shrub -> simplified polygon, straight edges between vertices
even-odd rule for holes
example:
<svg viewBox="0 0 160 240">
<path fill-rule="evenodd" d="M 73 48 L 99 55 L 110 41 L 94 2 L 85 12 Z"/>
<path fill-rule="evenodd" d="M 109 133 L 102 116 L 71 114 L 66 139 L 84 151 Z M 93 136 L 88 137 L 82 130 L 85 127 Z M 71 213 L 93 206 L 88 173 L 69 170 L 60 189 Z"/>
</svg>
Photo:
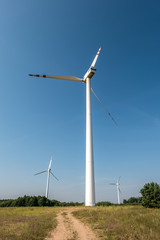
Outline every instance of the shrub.
<svg viewBox="0 0 160 240">
<path fill-rule="evenodd" d="M 156 183 L 153 182 L 145 184 L 143 188 L 140 191 L 140 192 L 142 195 L 142 204 L 144 207 L 155 208 L 160 208 L 160 186 Z"/>
</svg>

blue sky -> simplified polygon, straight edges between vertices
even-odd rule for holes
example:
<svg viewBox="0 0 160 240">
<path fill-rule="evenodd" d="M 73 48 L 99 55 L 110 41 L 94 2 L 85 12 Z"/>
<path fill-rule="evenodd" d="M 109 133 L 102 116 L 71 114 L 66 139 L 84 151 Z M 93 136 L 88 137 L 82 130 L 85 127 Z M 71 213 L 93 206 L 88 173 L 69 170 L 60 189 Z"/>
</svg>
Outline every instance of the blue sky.
<svg viewBox="0 0 160 240">
<path fill-rule="evenodd" d="M 96 184 L 96 201 L 104 200 L 116 202 L 116 190 L 108 183 L 113 182 L 121 175 L 121 200 L 134 196 L 140 196 L 139 191 L 144 184 L 152 181 L 160 183 L 160 110 L 159 106 L 160 100 L 160 28 L 159 1 L 137 0 L 109 0 L 91 1 L 59 0 L 50 1 L 34 0 L 22 1 L 0 0 L 0 9 L 0 113 L 0 199 L 7 198 L 14 198 L 25 195 L 45 195 L 46 175 L 33 176 L 36 172 L 47 169 L 51 155 L 53 155 L 52 171 L 59 178 L 59 182 L 51 178 L 49 198 L 64 201 L 84 201 L 85 177 L 85 84 L 75 82 L 29 77 L 29 73 L 37 74 L 68 75 L 83 77 L 101 45 L 102 49 L 96 65 L 97 69 L 96 75 L 92 79 L 92 87 L 96 93 L 114 117 L 118 123 L 118 128 L 106 114 L 96 98 L 92 94 L 93 134 Z"/>
</svg>

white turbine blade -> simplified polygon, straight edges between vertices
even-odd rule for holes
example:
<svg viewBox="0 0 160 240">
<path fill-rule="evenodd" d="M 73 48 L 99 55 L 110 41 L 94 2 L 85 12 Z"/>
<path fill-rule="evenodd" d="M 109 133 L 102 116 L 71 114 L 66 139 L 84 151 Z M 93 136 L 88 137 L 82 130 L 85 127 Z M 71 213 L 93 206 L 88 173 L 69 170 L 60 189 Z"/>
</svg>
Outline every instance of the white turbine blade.
<svg viewBox="0 0 160 240">
<path fill-rule="evenodd" d="M 118 178 L 118 184 L 119 184 L 121 176 Z"/>
<path fill-rule="evenodd" d="M 91 65 L 91 67 L 94 67 L 98 58 L 101 48 L 102 47 L 100 47 Z"/>
<path fill-rule="evenodd" d="M 119 187 L 119 191 L 122 195 L 122 193 Z"/>
<path fill-rule="evenodd" d="M 97 99 L 101 104 L 106 112 L 110 117 L 115 124 L 116 126 L 117 124 L 117 123 L 114 118 L 113 118 L 111 114 L 107 109 L 103 103 L 101 101 L 91 87 L 91 90 Z"/>
<path fill-rule="evenodd" d="M 81 82 L 84 80 L 77 77 L 71 76 L 63 76 L 49 75 L 39 75 L 29 74 L 29 76 L 39 77 L 48 78 L 57 79 L 66 80 L 77 81 L 81 81 Z"/>
<path fill-rule="evenodd" d="M 40 172 L 33 175 L 35 175 L 41 174 L 48 171 L 47 170 Z"/>
<path fill-rule="evenodd" d="M 57 177 L 51 172 L 50 172 L 53 176 L 55 179 L 59 181 Z"/>
<path fill-rule="evenodd" d="M 114 183 L 110 183 L 110 185 L 117 185 Z"/>
<path fill-rule="evenodd" d="M 49 165 L 49 168 L 48 169 L 52 168 L 51 167 L 52 159 L 52 155 L 51 157 Z"/>
</svg>

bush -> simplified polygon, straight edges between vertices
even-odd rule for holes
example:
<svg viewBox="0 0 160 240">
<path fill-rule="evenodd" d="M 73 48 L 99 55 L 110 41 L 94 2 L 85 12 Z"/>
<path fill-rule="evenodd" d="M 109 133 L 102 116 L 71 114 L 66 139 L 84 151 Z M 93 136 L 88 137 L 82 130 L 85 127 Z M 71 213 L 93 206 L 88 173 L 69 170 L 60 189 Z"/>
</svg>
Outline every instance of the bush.
<svg viewBox="0 0 160 240">
<path fill-rule="evenodd" d="M 123 202 L 123 204 L 134 205 L 138 205 L 142 203 L 142 198 L 140 197 L 130 197 L 128 200 L 124 199 Z"/>
<path fill-rule="evenodd" d="M 142 204 L 144 207 L 155 208 L 160 208 L 160 186 L 156 183 L 153 182 L 145 184 L 143 188 L 140 191 L 140 192 L 142 195 Z"/>
<path fill-rule="evenodd" d="M 111 202 L 107 201 L 104 201 L 96 203 L 96 206 L 111 206 L 113 204 Z"/>
</svg>

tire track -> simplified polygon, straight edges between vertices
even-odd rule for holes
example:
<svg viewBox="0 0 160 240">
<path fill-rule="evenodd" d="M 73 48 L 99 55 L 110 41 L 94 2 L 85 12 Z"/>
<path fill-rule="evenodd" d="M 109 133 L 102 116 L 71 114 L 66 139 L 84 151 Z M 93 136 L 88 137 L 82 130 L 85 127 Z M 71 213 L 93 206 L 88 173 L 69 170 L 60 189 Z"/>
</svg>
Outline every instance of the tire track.
<svg viewBox="0 0 160 240">
<path fill-rule="evenodd" d="M 97 240 L 96 236 L 95 235 L 90 228 L 83 223 L 79 220 L 75 218 L 72 214 L 73 209 L 66 209 L 66 210 L 57 214 L 57 218 L 58 224 L 56 229 L 51 232 L 49 237 L 47 238 L 44 239 L 46 240 Z"/>
</svg>

